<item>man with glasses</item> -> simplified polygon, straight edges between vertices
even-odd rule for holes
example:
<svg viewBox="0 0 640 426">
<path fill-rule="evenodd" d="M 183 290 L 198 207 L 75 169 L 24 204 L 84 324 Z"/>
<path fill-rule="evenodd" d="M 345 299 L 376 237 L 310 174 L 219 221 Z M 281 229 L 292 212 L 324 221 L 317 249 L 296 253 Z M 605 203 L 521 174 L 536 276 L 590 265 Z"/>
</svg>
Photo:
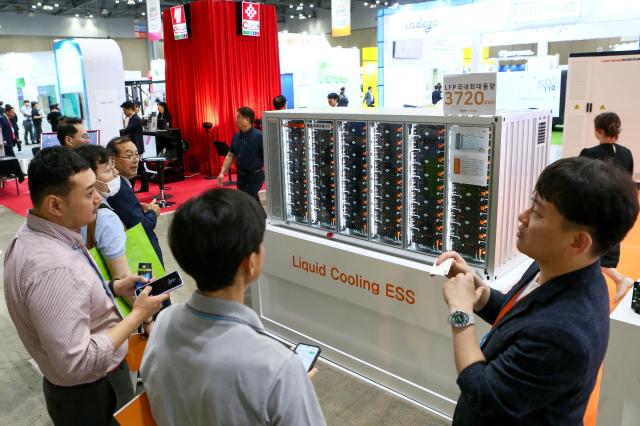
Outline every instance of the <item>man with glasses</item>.
<svg viewBox="0 0 640 426">
<path fill-rule="evenodd" d="M 127 137 L 118 137 L 113 139 L 107 144 L 107 148 L 121 177 L 120 188 L 115 195 L 110 195 L 106 200 L 122 221 L 127 229 L 141 223 L 161 262 L 163 261 L 162 254 L 158 240 L 154 231 L 160 211 L 160 207 L 155 201 L 148 204 L 141 204 L 136 197 L 129 179 L 137 174 L 140 157 L 137 146 Z"/>
<path fill-rule="evenodd" d="M 61 145 L 72 149 L 90 143 L 89 135 L 83 124 L 82 119 L 75 117 L 65 117 L 64 121 L 60 122 L 57 129 L 57 138 Z"/>
</svg>

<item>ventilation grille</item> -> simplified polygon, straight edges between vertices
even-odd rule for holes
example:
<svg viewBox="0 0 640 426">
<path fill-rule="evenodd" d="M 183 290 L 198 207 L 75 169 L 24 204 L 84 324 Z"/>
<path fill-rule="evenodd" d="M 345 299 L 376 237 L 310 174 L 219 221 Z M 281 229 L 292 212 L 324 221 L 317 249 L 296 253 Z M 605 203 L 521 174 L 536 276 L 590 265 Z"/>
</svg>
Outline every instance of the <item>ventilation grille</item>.
<svg viewBox="0 0 640 426">
<path fill-rule="evenodd" d="M 538 124 L 538 131 L 537 144 L 541 144 L 545 143 L 546 139 L 547 129 L 547 121 L 545 120 L 543 121 L 539 121 Z"/>
</svg>

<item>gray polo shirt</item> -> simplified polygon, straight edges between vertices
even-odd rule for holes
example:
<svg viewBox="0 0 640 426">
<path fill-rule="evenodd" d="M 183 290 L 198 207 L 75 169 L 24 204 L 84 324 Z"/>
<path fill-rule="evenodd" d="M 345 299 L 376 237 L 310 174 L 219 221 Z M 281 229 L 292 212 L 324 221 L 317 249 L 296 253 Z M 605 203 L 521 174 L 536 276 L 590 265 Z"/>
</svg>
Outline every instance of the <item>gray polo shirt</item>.
<svg viewBox="0 0 640 426">
<path fill-rule="evenodd" d="M 325 421 L 313 387 L 301 362 L 295 354 L 280 343 L 258 332 L 263 326 L 256 312 L 241 304 L 217 298 L 210 298 L 194 292 L 186 304 L 175 304 L 161 312 L 148 341 L 141 370 L 155 420 L 160 426 L 171 425 L 324 425 Z"/>
</svg>

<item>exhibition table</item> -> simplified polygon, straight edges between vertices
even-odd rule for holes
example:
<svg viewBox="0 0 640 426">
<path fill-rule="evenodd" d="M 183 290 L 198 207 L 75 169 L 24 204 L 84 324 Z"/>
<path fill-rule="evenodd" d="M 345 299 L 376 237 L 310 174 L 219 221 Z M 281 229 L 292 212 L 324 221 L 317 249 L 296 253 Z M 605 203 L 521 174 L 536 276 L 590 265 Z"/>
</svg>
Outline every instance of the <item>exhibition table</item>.
<svg viewBox="0 0 640 426">
<path fill-rule="evenodd" d="M 640 417 L 640 365 L 634 362 L 637 347 L 640 340 L 640 315 L 635 313 L 631 308 L 632 291 L 629 291 L 610 316 L 610 328 L 609 345 L 605 359 L 600 392 L 598 416 L 598 425 L 606 426 L 610 425 L 631 426 L 638 424 Z"/>
<path fill-rule="evenodd" d="M 323 238 L 268 224 L 265 236 L 266 255 L 263 273 L 257 285 L 252 286 L 252 304 L 268 331 L 287 342 L 305 342 L 319 345 L 322 350 L 321 356 L 362 377 L 447 417 L 452 416 L 459 393 L 456 381 L 451 331 L 447 321 L 448 310 L 442 296 L 442 287 L 446 280 L 444 276 L 430 276 L 428 264 L 380 253 L 333 240 L 329 234 Z M 491 285 L 502 290 L 514 284 L 531 262 L 526 261 Z M 488 331 L 488 325 L 480 321 L 477 327 L 478 339 Z"/>
</svg>

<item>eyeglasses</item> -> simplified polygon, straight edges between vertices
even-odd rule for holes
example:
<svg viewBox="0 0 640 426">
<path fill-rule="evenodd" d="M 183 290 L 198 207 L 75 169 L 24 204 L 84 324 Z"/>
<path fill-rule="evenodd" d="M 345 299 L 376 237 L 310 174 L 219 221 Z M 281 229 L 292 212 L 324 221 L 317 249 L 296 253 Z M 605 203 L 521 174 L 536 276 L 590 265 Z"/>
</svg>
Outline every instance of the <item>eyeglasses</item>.
<svg viewBox="0 0 640 426">
<path fill-rule="evenodd" d="M 88 133 L 83 133 L 85 134 L 80 135 L 80 138 L 84 140 L 90 140 L 90 137 Z"/>
<path fill-rule="evenodd" d="M 137 159 L 136 160 L 140 158 L 140 155 L 136 153 L 137 154 L 129 154 L 125 156 L 121 156 L 117 155 L 113 157 L 116 157 L 126 159 L 126 160 L 131 161 L 135 159 Z"/>
</svg>

